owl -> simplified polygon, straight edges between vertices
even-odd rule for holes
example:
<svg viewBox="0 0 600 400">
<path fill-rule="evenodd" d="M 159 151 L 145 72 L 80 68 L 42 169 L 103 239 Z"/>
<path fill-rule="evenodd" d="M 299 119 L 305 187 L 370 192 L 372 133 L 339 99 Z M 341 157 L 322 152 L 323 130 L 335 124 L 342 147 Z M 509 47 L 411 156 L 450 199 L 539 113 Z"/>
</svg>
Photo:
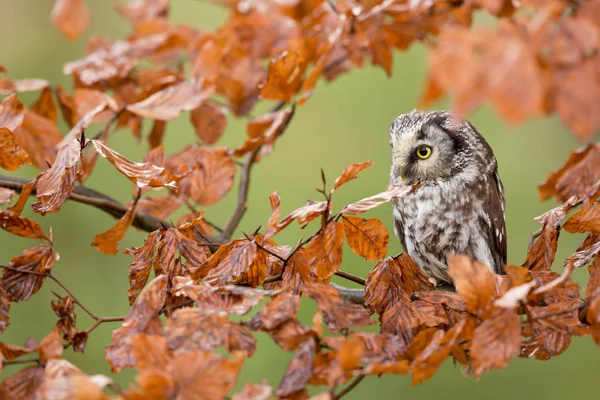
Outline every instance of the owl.
<svg viewBox="0 0 600 400">
<path fill-rule="evenodd" d="M 389 135 L 392 155 L 392 165 L 389 184 L 396 186 L 403 184 L 421 184 L 419 188 L 406 195 L 393 199 L 393 212 L 395 232 L 405 250 L 419 267 L 440 285 L 453 284 L 447 272 L 447 256 L 454 254 L 465 254 L 487 266 L 496 273 L 502 273 L 507 256 L 507 247 L 505 223 L 505 202 L 503 185 L 498 174 L 497 161 L 490 146 L 470 122 L 460 119 L 447 111 L 435 111 L 427 112 L 416 110 L 398 117 L 392 122 Z"/>
</svg>

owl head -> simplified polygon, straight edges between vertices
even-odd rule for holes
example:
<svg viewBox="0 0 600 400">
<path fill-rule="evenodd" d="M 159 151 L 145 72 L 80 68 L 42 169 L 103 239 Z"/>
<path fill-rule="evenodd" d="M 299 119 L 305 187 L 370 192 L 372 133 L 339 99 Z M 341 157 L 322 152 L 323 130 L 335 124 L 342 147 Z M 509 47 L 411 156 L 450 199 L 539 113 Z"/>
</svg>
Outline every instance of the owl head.
<svg viewBox="0 0 600 400">
<path fill-rule="evenodd" d="M 448 111 L 413 111 L 396 118 L 391 124 L 389 141 L 392 149 L 392 157 L 391 184 L 397 185 L 403 182 L 408 184 L 421 183 L 431 183 L 457 176 L 465 171 L 471 162 L 474 153 L 491 153 L 491 150 L 483 138 L 469 122 L 458 118 Z"/>
</svg>

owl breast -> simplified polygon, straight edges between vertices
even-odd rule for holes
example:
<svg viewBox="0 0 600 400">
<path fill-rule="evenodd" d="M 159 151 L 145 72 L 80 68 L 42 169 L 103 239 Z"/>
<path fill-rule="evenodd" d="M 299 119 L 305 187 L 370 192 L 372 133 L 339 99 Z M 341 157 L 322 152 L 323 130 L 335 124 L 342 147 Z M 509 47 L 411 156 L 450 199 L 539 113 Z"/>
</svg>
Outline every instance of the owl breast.
<svg viewBox="0 0 600 400">
<path fill-rule="evenodd" d="M 425 185 L 407 196 L 394 200 L 395 231 L 409 254 L 418 266 L 438 281 L 451 282 L 447 270 L 447 257 L 452 254 L 465 254 L 495 270 L 495 262 L 487 235 L 488 229 L 481 229 L 491 225 L 489 214 L 485 208 L 484 196 L 475 189 L 485 187 L 485 182 L 473 182 L 469 185 L 457 185 L 450 182 L 441 182 L 434 185 Z"/>
</svg>

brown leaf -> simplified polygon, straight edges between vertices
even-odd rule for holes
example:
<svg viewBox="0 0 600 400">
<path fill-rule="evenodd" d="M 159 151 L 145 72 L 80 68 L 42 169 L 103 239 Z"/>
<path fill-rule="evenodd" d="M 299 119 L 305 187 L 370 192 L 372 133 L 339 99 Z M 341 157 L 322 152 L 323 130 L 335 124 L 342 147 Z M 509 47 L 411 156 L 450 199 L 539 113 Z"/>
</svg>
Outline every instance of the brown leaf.
<svg viewBox="0 0 600 400">
<path fill-rule="evenodd" d="M 62 358 L 63 350 L 63 342 L 58 332 L 54 330 L 41 341 L 39 347 L 40 360 L 44 363 L 51 359 L 56 359 Z"/>
<path fill-rule="evenodd" d="M 170 86 L 153 94 L 147 98 L 137 103 L 127 105 L 127 110 L 144 118 L 166 121 L 171 120 L 179 116 L 181 112 L 195 109 L 212 94 L 212 88 L 207 88 L 203 86 L 203 81 L 183 81 L 183 82 Z"/>
<path fill-rule="evenodd" d="M 0 228 L 1 228 L 11 233 L 19 236 L 28 238 L 45 239 L 47 238 L 38 223 L 25 217 L 16 214 L 8 210 L 6 211 L 0 211 Z"/>
<path fill-rule="evenodd" d="M 334 186 L 332 190 L 333 191 L 337 189 L 341 186 L 352 180 L 357 178 L 357 174 L 374 164 L 373 160 L 361 163 L 355 163 L 345 168 L 341 176 L 336 179 Z"/>
<path fill-rule="evenodd" d="M 570 233 L 583 232 L 600 233 L 600 204 L 594 202 L 590 202 L 583 205 L 581 209 L 569 218 L 563 226 L 563 229 Z"/>
<path fill-rule="evenodd" d="M 54 262 L 59 259 L 58 254 L 53 252 L 52 248 L 45 245 L 38 246 L 24 250 L 19 256 L 12 258 L 8 268 L 3 269 L 2 278 L 2 285 L 10 301 L 26 301 L 40 289 L 45 277 L 45 273 L 50 270 Z"/>
<path fill-rule="evenodd" d="M 80 144 L 76 139 L 61 148 L 52 167 L 51 167 L 38 176 L 36 186 L 37 193 L 36 194 L 38 201 L 32 205 L 33 210 L 43 215 L 48 212 L 55 212 L 59 211 L 62 205 L 70 196 L 74 187 L 76 178 L 76 164 L 80 157 L 81 152 L 81 148 Z"/>
<path fill-rule="evenodd" d="M 38 365 L 24 368 L 13 375 L 5 379 L 0 386 L 0 398 L 19 400 L 28 400 L 36 398 L 36 393 L 42 384 L 45 376 L 44 367 Z"/>
<path fill-rule="evenodd" d="M 204 278 L 209 271 L 203 264 L 211 254 L 207 247 L 188 237 L 178 229 L 172 228 L 166 231 L 157 252 L 156 260 L 154 264 L 155 268 L 155 272 L 161 271 L 170 277 L 178 275 L 189 275 L 195 280 Z M 181 257 L 185 258 L 186 264 L 181 264 Z M 178 251 L 180 257 L 174 257 Z"/>
<path fill-rule="evenodd" d="M 279 192 L 275 191 L 269 195 L 269 197 L 271 208 L 271 215 L 268 220 L 267 227 L 264 238 L 266 240 L 273 236 L 277 231 L 277 224 L 279 217 L 281 213 L 281 205 Z"/>
<path fill-rule="evenodd" d="M 8 129 L 13 132 L 18 127 L 22 124 L 24 117 L 24 112 L 25 108 L 23 104 L 19 101 L 16 94 L 12 94 L 1 101 L 0 106 L 0 127 L 4 127 Z"/>
<path fill-rule="evenodd" d="M 422 330 L 420 314 L 407 297 L 401 296 L 398 301 L 387 308 L 380 317 L 381 321 L 380 333 L 386 333 L 396 335 L 400 341 L 400 345 L 402 349 L 406 349 L 410 345 L 417 334 Z"/>
<path fill-rule="evenodd" d="M 600 288 L 596 288 L 594 292 L 589 296 L 589 306 L 586 315 L 586 319 L 591 328 L 591 336 L 598 346 L 600 346 Z"/>
<path fill-rule="evenodd" d="M 529 250 L 523 266 L 533 271 L 550 271 L 556 254 L 558 244 L 559 230 L 551 225 L 545 225 L 542 229 L 542 233 Z"/>
<path fill-rule="evenodd" d="M 134 365 L 134 361 L 131 348 L 131 338 L 138 333 L 159 334 L 162 329 L 162 324 L 160 319 L 158 313 L 165 303 L 167 278 L 164 274 L 156 278 L 142 291 L 137 300 L 125 318 L 123 325 L 112 333 L 112 341 L 105 349 L 105 355 L 114 373 L 124 368 L 129 367 Z"/>
<path fill-rule="evenodd" d="M 133 202 L 129 207 L 127 211 L 116 223 L 116 224 L 105 232 L 96 235 L 91 245 L 95 247 L 102 253 L 110 255 L 116 255 L 119 249 L 119 243 L 124 237 L 127 230 L 132 224 L 136 214 L 136 202 Z"/>
<path fill-rule="evenodd" d="M 600 178 L 600 145 L 588 145 L 587 147 L 573 151 L 564 165 L 550 174 L 544 182 L 538 185 L 541 201 L 542 201 L 554 195 L 559 201 L 565 201 L 572 196 L 577 194 L 584 193 Z"/>
<path fill-rule="evenodd" d="M 35 181 L 24 184 L 19 197 L 16 203 L 12 206 L 7 209 L 7 211 L 15 213 L 17 215 L 21 214 L 28 199 L 34 188 Z"/>
<path fill-rule="evenodd" d="M 249 139 L 239 148 L 234 151 L 235 157 L 240 157 L 250 152 L 256 151 L 260 148 L 259 158 L 268 154 L 273 150 L 277 139 L 282 135 L 292 118 L 295 112 L 295 106 L 290 109 L 286 109 L 268 113 L 260 117 L 254 119 L 249 122 L 247 126 L 247 131 Z"/>
<path fill-rule="evenodd" d="M 0 284 L 0 335 L 5 331 L 9 324 L 10 312 L 10 302 L 8 298 L 7 294 L 4 288 Z M 5 359 L 7 357 L 3 354 L 2 354 Z"/>
<path fill-rule="evenodd" d="M 278 397 L 286 397 L 294 393 L 303 389 L 310 379 L 313 373 L 313 364 L 315 349 L 315 344 L 313 340 L 307 340 L 295 354 L 288 366 L 284 375 L 275 392 Z"/>
<path fill-rule="evenodd" d="M 329 283 L 330 278 L 338 271 L 342 261 L 344 234 L 344 229 L 341 223 L 330 221 L 320 233 L 311 240 L 305 249 L 306 251 L 307 261 L 311 271 L 315 275 L 319 282 Z"/>
<path fill-rule="evenodd" d="M 178 389 L 177 399 L 186 400 L 202 399 L 209 400 L 220 400 L 234 387 L 236 380 L 243 363 L 244 358 L 238 354 L 235 358 L 230 360 L 213 353 L 198 350 L 193 352 L 188 352 L 175 355 L 172 361 L 170 371 L 175 385 Z"/>
<path fill-rule="evenodd" d="M 84 119 L 88 119 L 90 121 L 85 124 L 84 128 L 93 123 L 99 123 L 107 121 L 112 118 L 119 109 L 117 102 L 112 97 L 105 93 L 98 90 L 83 88 L 75 88 L 74 99 L 76 107 L 76 114 L 80 122 Z M 106 112 L 102 112 L 105 108 L 109 108 Z"/>
<path fill-rule="evenodd" d="M 571 343 L 571 335 L 567 333 L 563 333 L 546 328 L 547 329 L 538 329 L 531 338 L 523 342 L 520 355 L 521 357 L 528 358 L 534 357 L 539 360 L 549 360 L 551 357 L 559 355 L 566 351 Z"/>
<path fill-rule="evenodd" d="M 183 308 L 175 311 L 167 321 L 166 332 L 169 347 L 175 354 L 199 350 L 209 351 L 222 346 L 229 352 L 240 351 L 251 357 L 255 350 L 256 342 L 252 335 L 242 326 L 229 321 L 227 315 L 220 313 L 214 313 L 197 308 Z"/>
<path fill-rule="evenodd" d="M 257 331 L 268 331 L 276 328 L 284 323 L 295 319 L 300 305 L 300 300 L 299 296 L 288 293 L 282 293 L 274 298 L 254 316 L 244 324 L 251 329 Z"/>
<path fill-rule="evenodd" d="M 5 188 L 0 188 L 0 205 L 3 205 L 11 202 L 13 197 L 15 193 L 16 192 L 11 189 Z"/>
<path fill-rule="evenodd" d="M 28 154 L 33 163 L 40 169 L 46 169 L 49 164 L 53 164 L 59 147 L 57 147 L 63 138 L 61 133 L 52 121 L 30 110 L 25 110 L 24 117 L 21 125 L 13 130 L 20 147 L 24 149 Z"/>
<path fill-rule="evenodd" d="M 143 371 L 155 368 L 158 369 L 162 369 L 169 364 L 171 355 L 167 347 L 167 340 L 164 336 L 158 335 L 148 335 L 144 333 L 135 334 L 131 339 L 131 351 L 135 362 L 135 366 L 139 371 Z"/>
<path fill-rule="evenodd" d="M 184 199 L 175 195 L 169 195 L 165 196 L 159 196 L 144 198 L 139 200 L 136 208 L 138 212 L 143 212 L 161 220 L 165 219 L 170 215 L 181 207 L 184 203 Z"/>
<path fill-rule="evenodd" d="M 220 313 L 228 314 L 245 315 L 256 305 L 262 300 L 265 294 L 273 294 L 268 292 L 264 294 L 253 289 L 239 286 L 227 286 L 218 288 L 207 285 L 205 286 L 196 285 L 188 278 L 175 278 L 175 280 L 185 280 L 186 282 L 180 287 L 180 292 L 184 294 L 196 302 L 198 306 L 213 313 L 219 314 Z"/>
<path fill-rule="evenodd" d="M 418 266 L 416 266 L 408 254 L 400 254 L 399 256 L 387 258 L 378 262 L 368 275 L 365 286 L 365 305 L 370 312 L 377 312 L 381 317 L 386 310 L 398 302 L 401 297 L 409 298 L 413 292 L 418 292 L 424 290 L 433 290 L 433 284 L 428 281 L 427 277 Z"/>
<path fill-rule="evenodd" d="M 460 256 L 448 256 L 448 272 L 453 281 L 457 291 L 466 304 L 469 311 L 485 317 L 489 315 L 490 309 L 495 293 L 495 280 L 494 273 L 485 265 L 477 261 L 473 261 L 467 256 L 462 255 Z"/>
<path fill-rule="evenodd" d="M 57 0 L 52 10 L 51 18 L 54 25 L 58 28 L 61 33 L 71 40 L 73 40 L 80 36 L 90 25 L 90 14 L 85 2 L 82 0 Z"/>
<path fill-rule="evenodd" d="M 5 95 L 10 94 L 14 92 L 21 93 L 25 92 L 38 91 L 49 87 L 49 82 L 45 80 L 41 79 L 23 79 L 11 81 L 3 77 L 0 81 L 0 93 Z"/>
<path fill-rule="evenodd" d="M 75 101 L 74 96 L 67 92 L 63 87 L 59 85 L 56 89 L 56 94 L 63 118 L 69 127 L 71 128 L 78 122 L 77 107 Z"/>
<path fill-rule="evenodd" d="M 30 110 L 35 112 L 41 116 L 51 121 L 55 124 L 57 123 L 58 119 L 56 106 L 52 95 L 52 91 L 50 87 L 45 87 L 41 92 L 39 97 L 34 104 L 31 105 Z"/>
<path fill-rule="evenodd" d="M 110 148 L 102 142 L 97 140 L 91 140 L 97 152 L 109 161 L 120 172 L 140 188 L 148 187 L 159 187 L 163 186 L 176 191 L 177 186 L 175 182 L 169 180 L 164 168 L 156 166 L 150 163 L 139 163 L 133 162 Z"/>
<path fill-rule="evenodd" d="M 237 169 L 233 160 L 225 149 L 221 149 L 211 150 L 205 147 L 198 149 L 197 168 L 180 183 L 180 191 L 184 193 L 188 192 L 197 204 L 205 206 L 215 204 L 229 193 L 232 187 L 235 174 Z"/>
<path fill-rule="evenodd" d="M 377 207 L 392 200 L 393 198 L 405 195 L 409 193 L 419 185 L 414 185 L 412 186 L 390 186 L 387 191 L 363 199 L 353 204 L 347 205 L 344 206 L 340 213 L 354 215 L 361 214 L 369 210 Z"/>
<path fill-rule="evenodd" d="M 143 246 L 132 249 L 126 249 L 125 254 L 134 256 L 134 260 L 129 267 L 129 284 L 128 295 L 129 303 L 131 306 L 144 287 L 150 274 L 157 248 L 161 239 L 161 230 L 157 230 L 149 234 L 149 235 L 145 240 Z"/>
<path fill-rule="evenodd" d="M 163 17 L 167 16 L 169 7 L 169 0 L 141 0 L 143 1 L 134 0 L 124 4 L 118 4 L 116 7 L 117 11 L 129 19 L 133 22 L 146 20 L 158 17 Z"/>
<path fill-rule="evenodd" d="M 342 218 L 344 229 L 348 243 L 353 252 L 369 261 L 373 261 L 385 257 L 387 253 L 387 247 L 389 240 L 389 235 L 386 227 L 377 219 L 366 219 L 358 217 L 347 216 Z"/>
<path fill-rule="evenodd" d="M 44 382 L 37 394 L 44 399 L 104 399 L 105 395 L 102 390 L 113 382 L 111 379 L 102 375 L 97 375 L 89 377 L 68 361 L 63 359 L 50 359 L 45 367 L 45 377 Z"/>
<path fill-rule="evenodd" d="M 504 368 L 508 362 L 519 354 L 521 343 L 521 321 L 516 311 L 509 309 L 499 309 L 492 317 L 486 320 L 475 329 L 470 354 L 472 358 L 473 372 L 477 378 L 484 372 L 490 371 L 493 369 Z"/>
<path fill-rule="evenodd" d="M 304 224 L 311 221 L 316 218 L 322 215 L 327 209 L 328 205 L 326 201 L 320 202 L 316 202 L 309 200 L 306 205 L 297 209 L 293 211 L 280 222 L 275 226 L 275 231 L 273 235 L 288 226 L 294 219 L 298 219 L 299 224 Z"/>
<path fill-rule="evenodd" d="M 257 384 L 246 384 L 241 392 L 237 393 L 232 396 L 231 400 L 266 400 L 270 398 L 272 391 L 271 387 L 264 379 L 261 383 Z"/>
<path fill-rule="evenodd" d="M 445 333 L 439 329 L 440 334 L 436 334 L 431 341 L 412 362 L 411 367 L 413 375 L 412 385 L 415 385 L 431 378 L 445 360 L 451 353 L 459 338 L 461 332 L 465 325 L 466 320 L 462 319 L 455 325 Z"/>
<path fill-rule="evenodd" d="M 323 312 L 325 321 L 329 329 L 333 332 L 341 332 L 346 331 L 354 327 L 371 325 L 375 322 L 370 318 L 366 309 L 360 305 L 354 304 L 341 297 L 337 290 L 329 286 L 322 284 L 304 284 L 302 292 L 317 301 L 318 308 Z"/>
<path fill-rule="evenodd" d="M 204 102 L 197 107 L 191 110 L 190 116 L 192 125 L 194 126 L 196 136 L 205 143 L 210 145 L 216 143 L 224 133 L 227 126 L 227 118 L 225 109 L 211 102 Z"/>
<path fill-rule="evenodd" d="M 206 282 L 212 285 L 216 285 L 220 286 L 228 284 L 244 284 L 254 287 L 260 286 L 266 277 L 266 252 L 258 247 L 256 241 L 246 240 L 236 240 L 225 246 L 221 246 L 217 252 L 206 262 L 202 269 L 210 271 L 206 277 Z"/>
<path fill-rule="evenodd" d="M 261 90 L 261 97 L 267 99 L 289 102 L 299 90 L 303 79 L 304 73 L 309 61 L 301 51 L 298 50 L 284 51 L 283 53 L 269 62 L 267 79 Z"/>
<path fill-rule="evenodd" d="M 19 168 L 24 164 L 31 164 L 31 161 L 28 155 L 23 149 L 18 146 L 15 135 L 7 128 L 0 128 L 0 168 L 7 169 L 5 170 L 13 171 Z"/>
</svg>

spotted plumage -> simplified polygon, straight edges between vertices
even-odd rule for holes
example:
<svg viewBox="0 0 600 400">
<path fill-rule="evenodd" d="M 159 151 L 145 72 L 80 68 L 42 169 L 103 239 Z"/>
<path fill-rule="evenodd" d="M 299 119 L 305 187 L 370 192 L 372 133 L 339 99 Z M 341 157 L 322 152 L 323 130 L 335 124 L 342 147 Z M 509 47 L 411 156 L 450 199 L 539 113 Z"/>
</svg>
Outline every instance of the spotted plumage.
<svg viewBox="0 0 600 400">
<path fill-rule="evenodd" d="M 490 146 L 470 122 L 453 117 L 448 111 L 421 112 L 416 110 L 396 118 L 390 126 L 390 143 L 392 150 L 392 165 L 390 179 L 391 185 L 408 184 L 422 184 L 419 188 L 408 195 L 394 199 L 393 212 L 396 233 L 403 246 L 418 266 L 439 283 L 451 282 L 447 269 L 447 257 L 452 254 L 465 254 L 483 263 L 497 273 L 502 273 L 507 251 L 505 220 L 505 199 L 496 159 Z"/>
</svg>

